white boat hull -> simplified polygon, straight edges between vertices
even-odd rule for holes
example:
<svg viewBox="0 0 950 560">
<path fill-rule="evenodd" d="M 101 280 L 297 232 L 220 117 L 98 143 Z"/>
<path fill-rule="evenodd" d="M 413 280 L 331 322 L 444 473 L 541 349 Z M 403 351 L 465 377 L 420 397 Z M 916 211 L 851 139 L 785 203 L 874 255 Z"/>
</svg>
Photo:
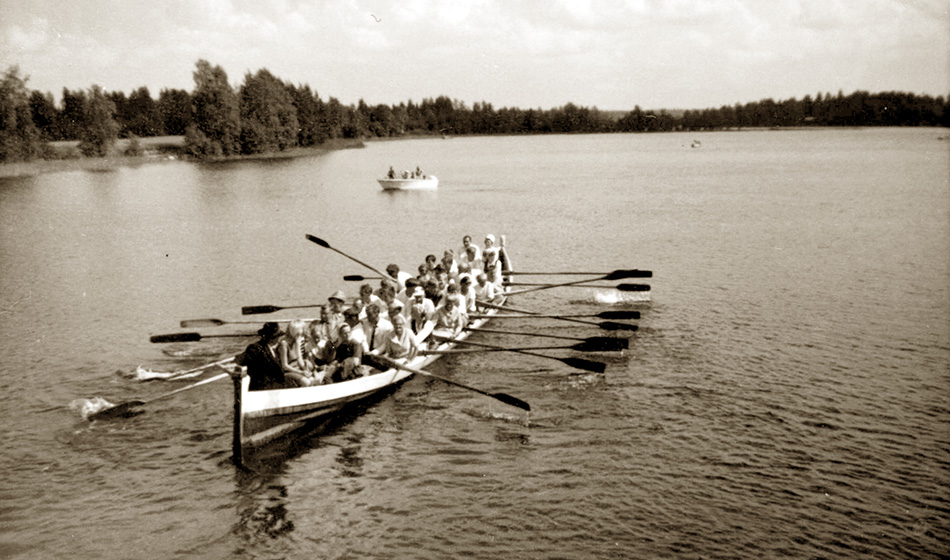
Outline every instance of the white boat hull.
<svg viewBox="0 0 950 560">
<path fill-rule="evenodd" d="M 424 178 L 411 178 L 407 179 L 397 178 L 393 179 L 385 178 L 378 180 L 383 190 L 434 190 L 438 188 L 439 181 L 437 177 L 433 176 L 429 176 Z"/>
<path fill-rule="evenodd" d="M 411 377 L 413 373 L 403 369 L 393 368 L 382 372 L 346 381 L 317 386 L 255 391 L 249 391 L 250 378 L 246 374 L 235 384 L 234 453 L 236 462 L 242 463 L 244 450 L 260 446 L 301 428 L 319 419 L 336 413 L 346 405 L 372 396 Z M 419 355 L 405 365 L 414 369 L 423 369 L 439 358 L 439 354 Z M 492 309 L 485 313 L 490 317 L 476 319 L 469 325 L 475 329 L 483 326 L 498 309 Z M 455 341 L 447 341 L 430 350 L 445 351 L 457 346 Z M 464 340 L 470 335 L 471 331 L 461 331 L 457 340 Z"/>
</svg>

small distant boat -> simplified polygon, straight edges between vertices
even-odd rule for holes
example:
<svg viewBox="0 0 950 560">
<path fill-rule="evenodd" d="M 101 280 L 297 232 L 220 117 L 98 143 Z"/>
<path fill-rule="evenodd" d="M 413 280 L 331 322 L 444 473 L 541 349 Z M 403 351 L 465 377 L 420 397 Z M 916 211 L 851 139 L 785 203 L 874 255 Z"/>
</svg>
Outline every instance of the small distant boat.
<svg viewBox="0 0 950 560">
<path fill-rule="evenodd" d="M 380 178 L 378 180 L 383 190 L 434 190 L 438 188 L 439 181 L 437 177 L 432 175 L 423 175 L 422 177 L 394 178 Z"/>
</svg>

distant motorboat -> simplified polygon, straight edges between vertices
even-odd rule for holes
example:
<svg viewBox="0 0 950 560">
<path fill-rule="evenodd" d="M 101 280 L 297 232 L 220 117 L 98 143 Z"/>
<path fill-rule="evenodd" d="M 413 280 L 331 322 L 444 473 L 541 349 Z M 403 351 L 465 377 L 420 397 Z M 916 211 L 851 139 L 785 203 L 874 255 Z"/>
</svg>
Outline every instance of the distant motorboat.
<svg viewBox="0 0 950 560">
<path fill-rule="evenodd" d="M 437 177 L 432 175 L 424 175 L 420 177 L 394 178 L 380 178 L 378 181 L 383 190 L 433 190 L 438 188 L 439 181 Z"/>
</svg>

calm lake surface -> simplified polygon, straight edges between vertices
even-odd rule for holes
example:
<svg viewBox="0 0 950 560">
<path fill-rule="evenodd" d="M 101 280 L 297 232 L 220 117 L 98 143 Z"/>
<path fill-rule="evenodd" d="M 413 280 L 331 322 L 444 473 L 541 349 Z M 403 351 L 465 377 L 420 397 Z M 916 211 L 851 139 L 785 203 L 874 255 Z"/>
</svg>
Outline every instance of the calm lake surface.
<svg viewBox="0 0 950 560">
<path fill-rule="evenodd" d="M 946 558 L 950 526 L 950 136 L 944 129 L 854 129 L 681 134 L 461 138 L 383 142 L 306 159 L 203 165 L 174 161 L 106 172 L 77 172 L 0 180 L 0 410 L 4 443 L 0 458 L 0 558 L 749 558 Z M 231 383 L 222 380 L 146 405 L 137 417 L 88 423 L 77 408 L 90 399 L 147 400 L 202 378 L 149 380 L 138 371 L 175 372 L 238 353 L 250 339 L 214 337 L 193 344 L 150 345 L 149 335 L 179 331 L 182 319 L 242 320 L 241 306 L 321 304 L 334 289 L 358 290 L 342 276 L 373 273 L 304 239 L 308 232 L 378 269 L 393 261 L 413 272 L 426 254 L 460 246 L 463 235 L 505 234 L 516 271 L 651 269 L 652 301 L 633 304 L 598 298 L 576 287 L 514 297 L 511 304 L 541 312 L 592 313 L 614 309 L 639 309 L 643 315 L 625 353 L 582 355 L 608 364 L 603 376 L 572 369 L 558 361 L 506 353 L 465 354 L 441 359 L 431 371 L 471 386 L 516 396 L 532 404 L 531 415 L 428 378 L 413 378 L 389 396 L 310 435 L 264 450 L 244 472 L 230 464 Z M 421 168 L 442 180 L 438 192 L 384 193 L 374 180 L 390 167 Z M 493 328 L 583 337 L 606 334 L 595 327 L 537 319 L 492 323 Z M 515 346 L 537 344 L 536 338 L 481 334 L 472 340 Z M 253 325 L 231 324 L 201 334 L 248 333 Z M 301 309 L 254 317 L 262 320 L 315 312 Z"/>
</svg>

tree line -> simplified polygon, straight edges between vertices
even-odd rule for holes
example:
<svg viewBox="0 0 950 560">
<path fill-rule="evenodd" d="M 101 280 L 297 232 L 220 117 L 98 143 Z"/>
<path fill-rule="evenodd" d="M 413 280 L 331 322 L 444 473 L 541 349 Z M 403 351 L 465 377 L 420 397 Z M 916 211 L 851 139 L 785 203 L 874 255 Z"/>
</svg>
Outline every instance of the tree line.
<svg viewBox="0 0 950 560">
<path fill-rule="evenodd" d="M 689 131 L 802 126 L 950 126 L 950 107 L 946 98 L 898 92 L 806 95 L 803 99 L 771 100 L 689 111 L 644 111 L 638 106 L 626 113 L 608 112 L 569 103 L 553 109 L 494 108 L 490 103 L 476 102 L 470 106 L 444 96 L 390 105 L 369 105 L 361 99 L 356 105 L 344 105 L 331 96 L 326 102 L 308 85 L 296 85 L 278 78 L 265 69 L 245 74 L 243 84 L 232 87 L 223 68 L 199 59 L 193 72 L 194 90 L 162 89 L 155 100 L 145 86 L 130 93 L 108 92 L 95 85 L 87 90 L 63 90 L 59 106 L 50 93 L 29 90 L 17 66 L 7 70 L 0 82 L 0 161 L 22 161 L 63 156 L 49 145 L 56 141 L 79 141 L 78 150 L 84 156 L 104 156 L 114 151 L 117 138 L 184 136 L 184 152 L 197 158 L 273 153 L 297 147 L 310 147 L 335 138 L 397 137 L 412 134 L 473 135 Z"/>
</svg>

